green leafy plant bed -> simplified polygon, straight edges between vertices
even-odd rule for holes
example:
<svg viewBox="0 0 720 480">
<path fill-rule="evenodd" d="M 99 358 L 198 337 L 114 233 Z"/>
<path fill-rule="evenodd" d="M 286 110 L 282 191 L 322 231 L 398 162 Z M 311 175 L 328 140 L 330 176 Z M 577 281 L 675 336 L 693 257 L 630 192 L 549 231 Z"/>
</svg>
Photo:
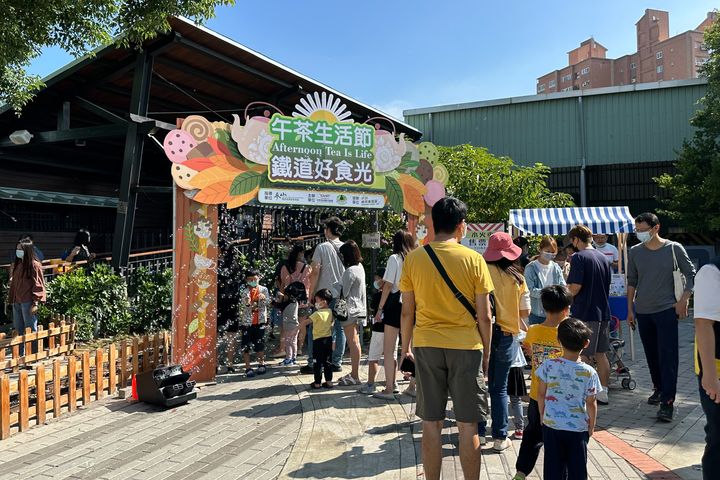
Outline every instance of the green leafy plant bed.
<svg viewBox="0 0 720 480">
<path fill-rule="evenodd" d="M 116 274 L 106 265 L 97 265 L 90 271 L 79 269 L 57 277 L 47 284 L 48 302 L 39 309 L 39 318 L 42 324 L 48 324 L 52 314 L 66 315 L 74 318 L 77 324 L 76 339 L 80 341 L 161 330 L 169 328 L 171 320 L 172 286 L 172 273 L 170 269 L 156 273 L 143 269 L 138 269 L 130 276 L 126 278 Z"/>
</svg>

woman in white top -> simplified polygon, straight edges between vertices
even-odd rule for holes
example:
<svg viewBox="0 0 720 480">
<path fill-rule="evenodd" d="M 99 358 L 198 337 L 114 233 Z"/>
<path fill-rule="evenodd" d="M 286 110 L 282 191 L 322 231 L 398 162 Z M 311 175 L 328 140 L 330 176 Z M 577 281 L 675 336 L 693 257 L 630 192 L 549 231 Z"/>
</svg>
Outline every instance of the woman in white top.
<svg viewBox="0 0 720 480">
<path fill-rule="evenodd" d="M 384 322 L 384 369 L 386 381 L 386 390 L 374 394 L 375 398 L 388 399 L 393 399 L 396 391 L 397 353 L 398 340 L 402 307 L 399 285 L 403 264 L 405 257 L 415 246 L 414 240 L 411 234 L 404 230 L 398 230 L 393 237 L 393 253 L 387 261 L 385 274 L 383 278 L 382 293 L 378 310 L 373 322 Z"/>
<path fill-rule="evenodd" d="M 540 294 L 543 288 L 555 285 L 566 285 L 565 277 L 559 265 L 553 261 L 558 253 L 558 247 L 554 238 L 550 236 L 544 236 L 541 240 L 539 247 L 539 254 L 536 260 L 532 261 L 525 267 L 524 276 L 530 293 L 531 301 L 531 311 L 529 319 L 530 325 L 544 323 L 546 315 L 540 299 Z"/>
</svg>

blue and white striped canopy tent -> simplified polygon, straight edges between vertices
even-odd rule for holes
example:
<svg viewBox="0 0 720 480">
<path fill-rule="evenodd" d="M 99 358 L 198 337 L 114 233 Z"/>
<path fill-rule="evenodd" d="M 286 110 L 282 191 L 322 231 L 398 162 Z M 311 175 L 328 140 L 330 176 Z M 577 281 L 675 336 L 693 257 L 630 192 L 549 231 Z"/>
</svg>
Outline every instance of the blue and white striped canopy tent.
<svg viewBox="0 0 720 480">
<path fill-rule="evenodd" d="M 629 233 L 634 232 L 634 218 L 630 213 L 628 206 L 622 207 L 589 207 L 567 208 L 529 209 L 515 209 L 510 211 L 509 224 L 527 234 L 542 235 L 566 235 L 575 225 L 582 224 L 588 226 L 594 234 L 606 234 Z"/>
</svg>

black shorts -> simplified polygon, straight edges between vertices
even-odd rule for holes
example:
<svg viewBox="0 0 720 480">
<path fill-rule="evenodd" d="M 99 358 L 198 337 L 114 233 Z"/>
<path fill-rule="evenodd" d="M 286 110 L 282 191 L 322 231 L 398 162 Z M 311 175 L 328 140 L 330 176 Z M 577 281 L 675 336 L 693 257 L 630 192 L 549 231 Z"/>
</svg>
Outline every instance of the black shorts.
<svg viewBox="0 0 720 480">
<path fill-rule="evenodd" d="M 389 326 L 397 328 L 401 328 L 401 324 L 402 304 L 401 302 L 389 298 L 383 310 L 383 324 Z M 399 301 L 399 296 L 396 297 Z"/>
<path fill-rule="evenodd" d="M 265 325 L 253 325 L 251 326 L 245 326 L 241 328 L 242 333 L 241 346 L 242 353 L 253 351 L 257 353 L 265 351 Z"/>
</svg>

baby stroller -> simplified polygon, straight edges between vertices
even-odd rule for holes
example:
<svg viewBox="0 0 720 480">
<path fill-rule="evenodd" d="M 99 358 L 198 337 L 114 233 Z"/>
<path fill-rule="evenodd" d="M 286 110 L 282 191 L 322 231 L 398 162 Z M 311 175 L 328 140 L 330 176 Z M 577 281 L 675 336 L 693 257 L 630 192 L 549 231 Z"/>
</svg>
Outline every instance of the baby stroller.
<svg viewBox="0 0 720 480">
<path fill-rule="evenodd" d="M 610 343 L 609 362 L 613 369 L 616 379 L 620 380 L 622 388 L 633 391 L 636 387 L 636 382 L 632 377 L 630 369 L 625 365 L 623 361 L 625 341 L 620 338 L 621 334 L 621 325 L 618 317 L 612 316 L 610 323 Z"/>
</svg>

